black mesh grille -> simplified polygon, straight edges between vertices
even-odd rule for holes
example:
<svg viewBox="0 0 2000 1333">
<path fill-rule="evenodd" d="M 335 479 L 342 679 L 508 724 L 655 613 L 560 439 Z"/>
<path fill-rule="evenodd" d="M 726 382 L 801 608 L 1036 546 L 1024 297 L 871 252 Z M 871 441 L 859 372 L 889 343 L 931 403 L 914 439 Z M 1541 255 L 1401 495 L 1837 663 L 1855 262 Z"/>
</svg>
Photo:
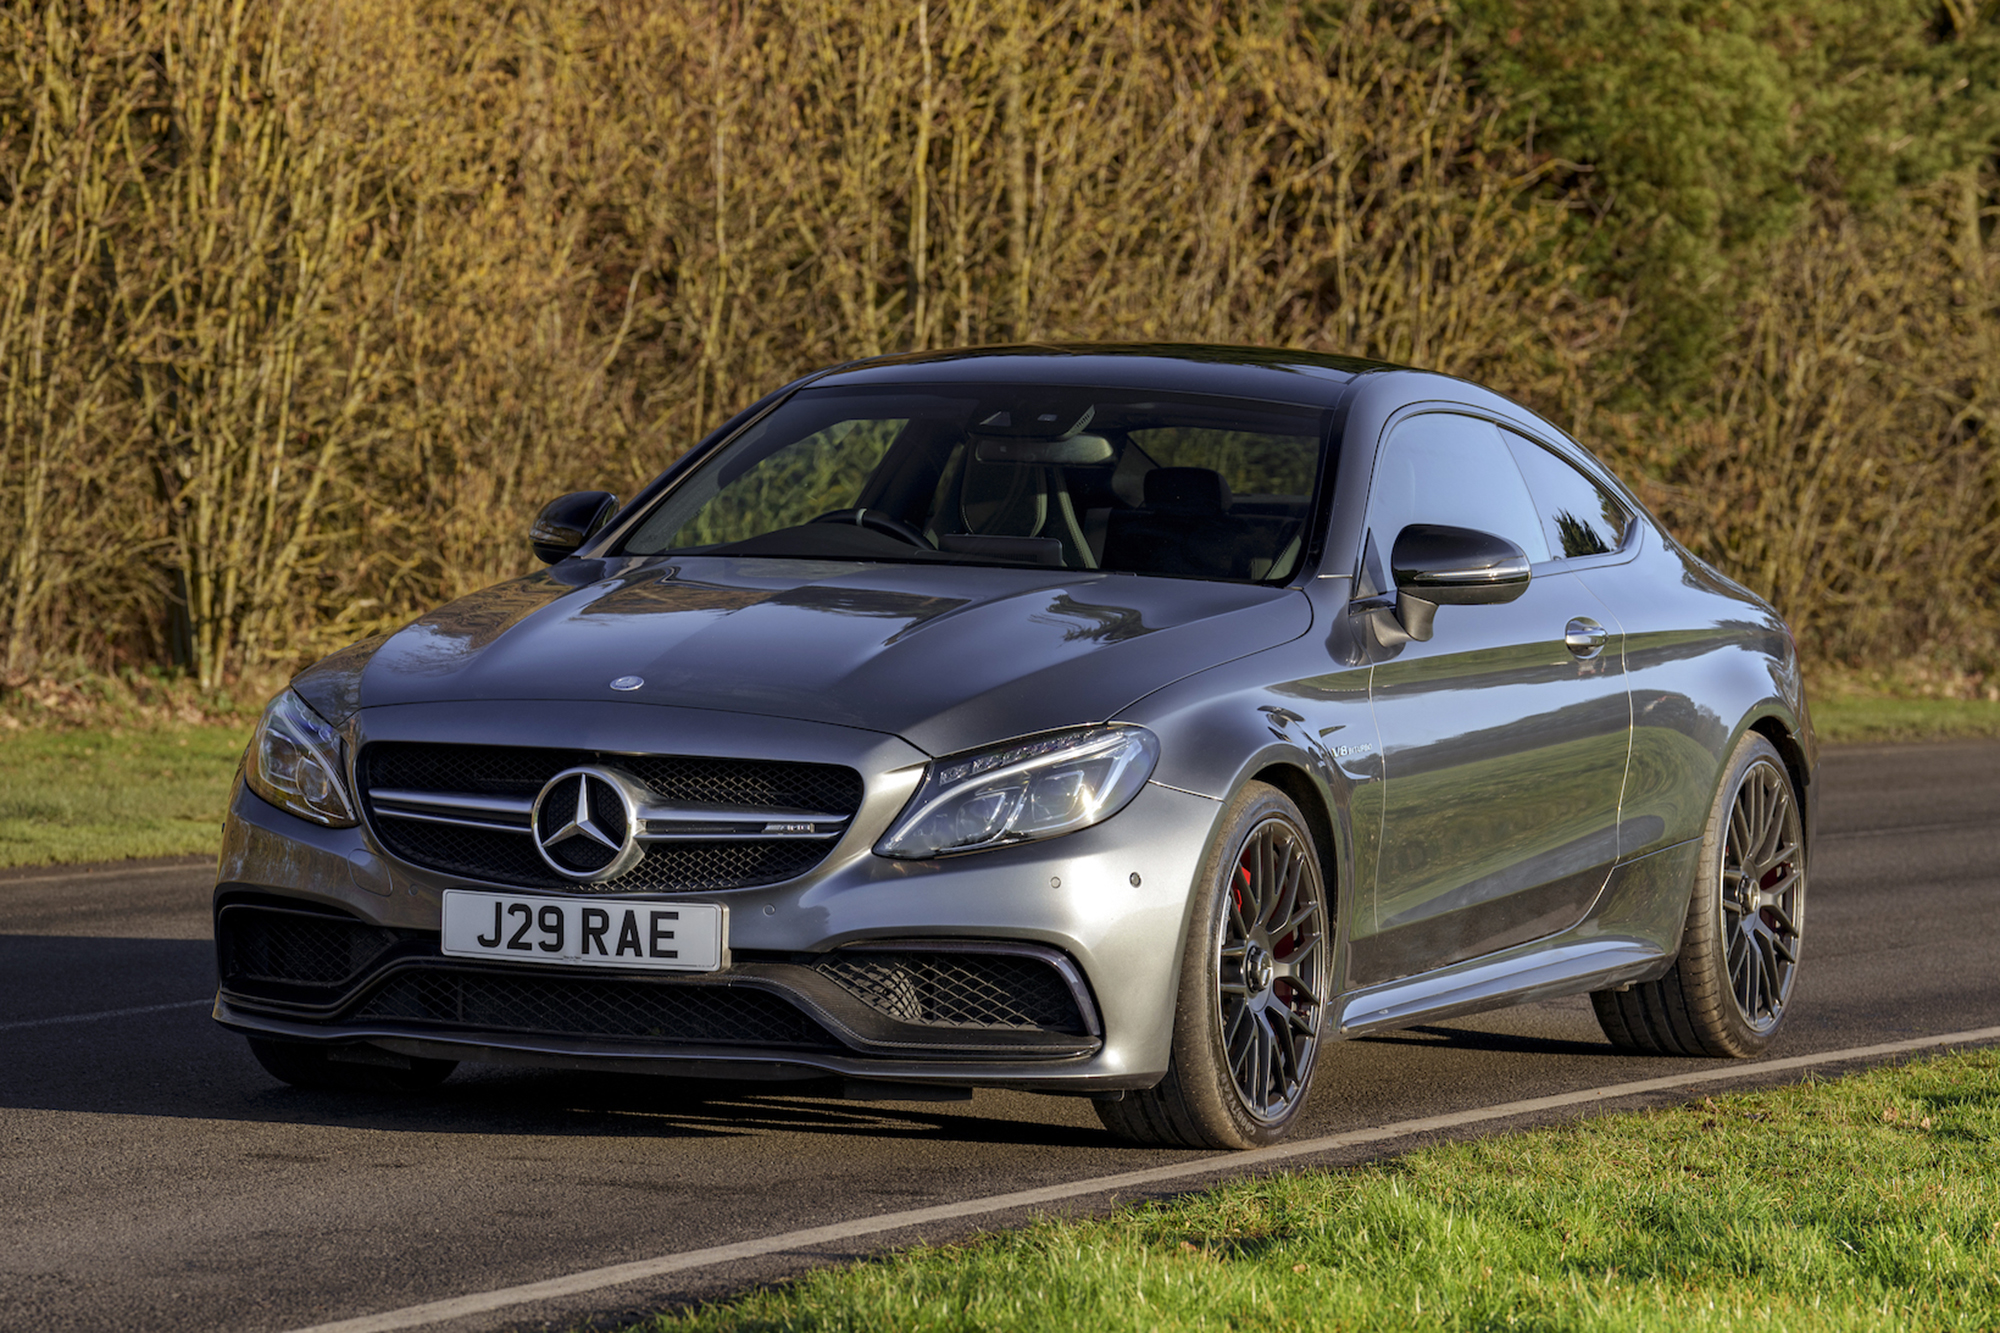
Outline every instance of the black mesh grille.
<svg viewBox="0 0 2000 1333">
<path fill-rule="evenodd" d="M 385 789 L 535 796 L 550 778 L 567 768 L 590 764 L 617 767 L 669 801 L 854 815 L 864 794 L 861 779 L 852 769 L 834 765 L 688 757 L 622 755 L 585 751 L 381 742 L 364 749 L 360 767 L 365 805 L 370 790 Z M 404 860 L 465 877 L 506 884 L 597 893 L 715 890 L 780 882 L 801 875 L 823 860 L 833 841 L 727 841 L 649 844 L 640 863 L 612 880 L 580 884 L 556 874 L 541 860 L 525 830 L 519 834 L 376 816 L 374 826 L 385 847 Z"/>
<path fill-rule="evenodd" d="M 945 1027 L 1035 1029 L 1082 1033 L 1085 1027 L 1068 984 L 1051 964 L 1031 957 L 991 954 L 859 952 L 834 954 L 815 969 L 872 1007 L 901 1022 Z"/>
<path fill-rule="evenodd" d="M 226 907 L 217 924 L 217 938 L 222 977 L 226 984 L 263 981 L 334 987 L 359 975 L 398 943 L 399 933 L 352 919 L 243 905 Z"/>
<path fill-rule="evenodd" d="M 624 755 L 589 751 L 386 742 L 369 745 L 364 753 L 365 786 L 419 790 L 534 795 L 552 776 L 568 768 L 592 764 L 612 765 L 634 776 L 665 799 L 690 803 L 802 809 L 849 816 L 860 808 L 862 780 L 853 770 L 837 765 L 694 757 Z"/>
<path fill-rule="evenodd" d="M 352 1016 L 360 1019 L 400 1020 L 489 1031 L 631 1039 L 657 1043 L 717 1044 L 830 1048 L 837 1045 L 825 1031 L 790 1004 L 767 992 L 745 988 L 573 977 L 553 978 L 505 976 L 439 966 L 403 971 L 374 992 Z"/>
</svg>

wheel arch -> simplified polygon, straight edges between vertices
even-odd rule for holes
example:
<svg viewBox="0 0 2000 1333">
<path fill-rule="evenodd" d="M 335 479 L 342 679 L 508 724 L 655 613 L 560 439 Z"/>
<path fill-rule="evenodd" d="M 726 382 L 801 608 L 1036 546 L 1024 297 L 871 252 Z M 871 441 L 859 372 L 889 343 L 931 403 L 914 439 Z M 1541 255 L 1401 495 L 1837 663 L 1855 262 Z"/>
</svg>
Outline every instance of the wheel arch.
<svg viewBox="0 0 2000 1333">
<path fill-rule="evenodd" d="M 1322 789 L 1305 768 L 1295 762 L 1277 761 L 1267 763 L 1249 776 L 1248 781 L 1258 781 L 1275 788 L 1288 797 L 1305 817 L 1315 842 L 1324 888 L 1339 914 L 1344 908 L 1341 893 L 1346 877 L 1341 873 L 1338 835 L 1332 810 Z M 1342 923 L 1336 919 L 1336 929 Z"/>
<path fill-rule="evenodd" d="M 1271 744 L 1243 765 L 1237 777 L 1217 803 L 1215 813 L 1185 898 L 1171 981 L 1177 992 L 1181 979 L 1181 964 L 1190 931 L 1194 928 L 1194 908 L 1199 895 L 1199 877 L 1226 831 L 1224 816 L 1250 782 L 1262 782 L 1287 796 L 1305 817 L 1316 846 L 1323 887 L 1333 911 L 1336 958 L 1344 954 L 1344 933 L 1351 904 L 1346 893 L 1351 877 L 1341 871 L 1346 848 L 1335 803 L 1307 758 Z M 1335 986 L 1341 985 L 1341 968 L 1334 968 Z"/>
<path fill-rule="evenodd" d="M 1814 832 L 1814 773 L 1809 756 L 1796 725 L 1775 711 L 1769 711 L 1752 718 L 1744 729 L 1760 735 L 1772 744 L 1785 764 L 1799 808 L 1800 816 L 1809 841 Z"/>
</svg>

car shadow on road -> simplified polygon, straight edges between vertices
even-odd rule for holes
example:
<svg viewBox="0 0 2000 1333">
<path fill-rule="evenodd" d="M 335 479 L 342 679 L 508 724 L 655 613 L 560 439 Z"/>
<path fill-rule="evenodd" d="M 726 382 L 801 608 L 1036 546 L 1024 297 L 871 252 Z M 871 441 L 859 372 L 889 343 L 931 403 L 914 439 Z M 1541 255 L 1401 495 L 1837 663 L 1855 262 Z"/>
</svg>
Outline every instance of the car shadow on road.
<svg viewBox="0 0 2000 1333">
<path fill-rule="evenodd" d="M 1421 1025 L 1397 1031 L 1375 1034 L 1356 1039 L 1372 1045 L 1401 1045 L 1502 1053 L 1516 1053 L 1558 1056 L 1613 1057 L 1630 1059 L 1607 1041 L 1580 1041 L 1458 1027 Z"/>
<path fill-rule="evenodd" d="M 332 1126 L 402 1133 L 715 1139 L 781 1133 L 845 1137 L 1102 1149 L 1112 1141 L 1096 1124 L 1052 1124 L 1041 1118 L 1056 1099 L 1002 1093 L 963 1103 L 861 1102 L 815 1096 L 812 1085 L 696 1082 L 656 1076 L 467 1064 L 447 1083 L 423 1094 L 351 1093 L 287 1087 L 258 1067 L 244 1040 L 213 1022 L 201 997 L 214 994 L 213 949 L 207 941 L 0 935 L 0 1107 L 85 1113 Z"/>
</svg>

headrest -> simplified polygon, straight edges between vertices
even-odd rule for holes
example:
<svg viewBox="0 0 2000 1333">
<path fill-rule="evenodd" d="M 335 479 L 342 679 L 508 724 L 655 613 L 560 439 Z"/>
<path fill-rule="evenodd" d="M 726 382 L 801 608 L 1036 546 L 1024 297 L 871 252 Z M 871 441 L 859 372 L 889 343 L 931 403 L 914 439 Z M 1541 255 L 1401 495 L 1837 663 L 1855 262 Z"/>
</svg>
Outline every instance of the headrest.
<svg viewBox="0 0 2000 1333">
<path fill-rule="evenodd" d="M 1197 514 L 1221 514 L 1229 509 L 1233 497 L 1220 473 L 1210 469 L 1190 467 L 1158 467 L 1144 474 L 1145 508 L 1158 512 Z"/>
</svg>

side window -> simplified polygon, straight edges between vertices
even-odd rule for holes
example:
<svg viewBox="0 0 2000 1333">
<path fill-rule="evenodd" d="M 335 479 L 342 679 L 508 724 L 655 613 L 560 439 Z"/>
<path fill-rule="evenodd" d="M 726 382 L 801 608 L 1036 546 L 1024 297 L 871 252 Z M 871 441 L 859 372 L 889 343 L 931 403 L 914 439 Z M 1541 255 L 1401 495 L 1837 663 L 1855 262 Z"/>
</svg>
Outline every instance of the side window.
<svg viewBox="0 0 2000 1333">
<path fill-rule="evenodd" d="M 1559 557 L 1579 557 L 1616 552 L 1622 545 L 1630 519 L 1615 499 L 1579 470 L 1551 451 L 1511 431 L 1502 431 L 1525 477 L 1543 523 L 1550 549 Z"/>
<path fill-rule="evenodd" d="M 1379 453 L 1369 500 L 1369 525 L 1376 558 L 1386 568 L 1397 534 L 1409 523 L 1439 524 L 1475 529 L 1506 538 L 1522 548 L 1532 563 L 1550 559 L 1550 549 L 1541 520 L 1513 456 L 1496 425 L 1476 418 L 1446 413 L 1425 413 L 1408 419 L 1395 428 Z M 1367 570 L 1364 581 L 1380 582 L 1374 570 Z"/>
</svg>

